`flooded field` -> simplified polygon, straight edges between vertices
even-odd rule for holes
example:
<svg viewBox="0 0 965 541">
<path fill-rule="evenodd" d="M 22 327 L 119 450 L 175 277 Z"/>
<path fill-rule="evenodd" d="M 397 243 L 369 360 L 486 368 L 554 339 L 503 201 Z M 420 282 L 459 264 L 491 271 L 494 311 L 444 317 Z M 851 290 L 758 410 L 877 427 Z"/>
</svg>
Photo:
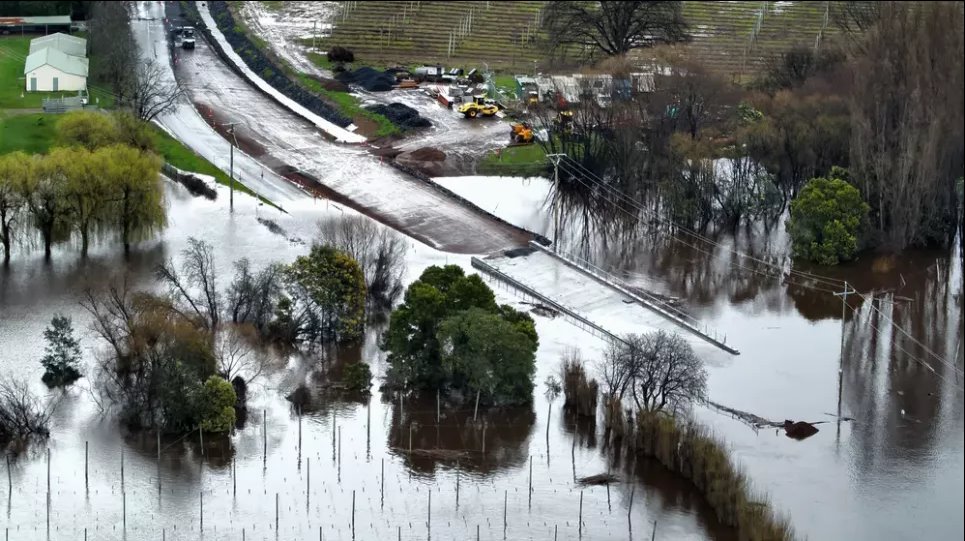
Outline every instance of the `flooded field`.
<svg viewBox="0 0 965 541">
<path fill-rule="evenodd" d="M 657 539 L 731 539 L 732 533 L 720 527 L 692 488 L 654 464 L 608 461 L 595 432 L 574 424 L 561 413 L 561 398 L 549 404 L 539 384 L 531 408 L 482 411 L 474 424 L 471 409 L 442 406 L 438 421 L 434 404 L 389 401 L 376 392 L 368 402 L 353 402 L 319 395 L 315 408 L 299 417 L 284 397 L 301 382 L 318 383 L 334 364 L 362 357 L 380 374 L 385 362 L 376 345 L 378 328 L 371 328 L 362 346 L 329 353 L 327 359 L 286 357 L 251 391 L 247 424 L 228 440 L 200 443 L 197 433 L 163 441 L 160 462 L 155 433 L 125 433 L 109 412 L 100 412 L 84 378 L 61 398 L 59 391 L 48 393 L 40 382 L 43 331 L 54 311 L 71 315 L 78 330 L 86 330 L 90 318 L 77 303 L 85 288 L 101 286 L 124 270 L 132 287 L 155 288 L 151 269 L 166 258 L 177 259 L 189 236 L 199 234 L 214 245 L 222 280 L 227 280 L 230 261 L 248 256 L 256 268 L 273 261 L 288 261 L 306 251 L 318 217 L 350 211 L 324 201 L 289 204 L 290 217 L 236 194 L 236 211 L 229 217 L 225 194 L 216 202 L 194 199 L 174 185 L 168 187 L 170 225 L 160 240 L 139 245 L 126 263 L 115 246 L 99 246 L 84 263 L 69 248 L 58 250 L 48 266 L 38 254 L 19 255 L 0 277 L 0 371 L 24 377 L 47 398 L 61 400 L 47 445 L 36 446 L 10 463 L 11 488 L 2 492 L 2 528 L 11 530 L 11 539 L 82 539 L 85 527 L 90 539 L 155 539 L 225 539 L 269 539 L 313 539 L 321 528 L 324 539 L 352 539 L 352 496 L 355 492 L 355 539 L 400 536 L 404 539 L 473 538 L 478 525 L 481 539 L 533 539 L 576 539 L 645 538 L 657 521 Z M 596 356 L 604 344 L 562 320 L 536 317 L 540 341 L 536 383 L 557 372 L 562 351 L 575 345 Z M 458 263 L 468 266 L 467 259 L 413 244 L 408 272 L 413 279 L 428 264 Z M 610 469 L 625 481 L 611 486 L 580 487 L 573 479 L 603 473 Z M 82 332 L 82 343 L 89 372 L 95 364 L 98 344 L 90 333 Z M 282 236 L 272 233 L 256 219 L 269 216 L 287 231 Z M 502 301 L 519 305 L 520 299 L 492 284 Z M 50 501 L 47 497 L 47 446 L 50 450 Z"/>
<path fill-rule="evenodd" d="M 55 313 L 68 314 L 81 334 L 88 376 L 96 364 L 100 344 L 87 329 L 90 318 L 78 303 L 83 292 L 125 277 L 132 288 L 155 288 L 154 267 L 169 258 L 177 260 L 191 235 L 213 244 L 222 282 L 229 280 L 232 261 L 247 256 L 255 269 L 307 253 L 318 218 L 355 212 L 344 205 L 306 195 L 269 171 L 299 168 L 316 175 L 362 211 L 415 237 L 408 259 L 408 282 L 430 264 L 456 263 L 469 270 L 469 256 L 525 244 L 526 237 L 384 166 L 364 149 L 332 145 L 307 124 L 252 89 L 199 42 L 199 48 L 175 67 L 199 109 L 225 118 L 202 118 L 189 108 L 164 121 L 200 135 L 192 146 L 209 147 L 217 137 L 205 122 L 242 121 L 251 159 L 243 160 L 245 173 L 284 202 L 285 215 L 238 193 L 230 215 L 224 187 L 217 202 L 193 199 L 178 186 L 168 185 L 169 225 L 158 240 L 138 244 L 129 258 L 114 244 L 97 245 L 85 261 L 70 247 L 58 248 L 49 264 L 36 252 L 17 251 L 9 269 L 0 269 L 0 372 L 25 378 L 47 400 L 60 401 L 48 441 L 11 458 L 0 500 L 0 528 L 13 540 L 136 539 L 476 539 L 544 539 L 733 539 L 734 531 L 721 527 L 692 486 L 654 463 L 628 460 L 605 449 L 597 427 L 573 422 L 543 392 L 543 380 L 557 373 L 562 352 L 575 345 L 590 359 L 598 359 L 605 343 L 562 319 L 534 316 L 540 338 L 534 399 L 531 407 L 485 411 L 426 401 L 398 401 L 377 391 L 363 402 L 320 393 L 300 416 L 284 397 L 302 383 L 319 389 L 339 363 L 361 359 L 371 364 L 377 381 L 386 363 L 377 346 L 379 326 L 371 325 L 361 345 L 311 356 L 284 356 L 250 389 L 247 421 L 229 438 L 201 441 L 197 432 L 157 442 L 155 433 L 127 433 L 93 396 L 87 377 L 65 393 L 47 391 L 40 381 L 43 330 Z M 769 419 L 818 422 L 819 433 L 801 442 L 699 406 L 693 414 L 726 442 L 754 485 L 808 539 L 961 539 L 965 534 L 965 393 L 963 389 L 963 259 L 960 238 L 953 250 L 880 257 L 871 254 L 848 266 L 819 272 L 847 282 L 864 296 L 850 295 L 845 306 L 828 284 L 799 274 L 782 280 L 771 265 L 783 265 L 788 246 L 780 224 L 715 235 L 699 246 L 664 236 L 595 237 L 597 225 L 615 217 L 595 216 L 586 228 L 561 230 L 562 250 L 580 254 L 636 287 L 679 300 L 680 309 L 724 334 L 741 355 L 710 355 L 708 393 L 714 402 Z M 465 178 L 439 182 L 506 221 L 555 238 L 544 180 Z M 138 39 L 145 50 L 164 43 L 161 4 L 142 3 Z M 529 276 L 594 308 L 570 283 L 534 258 Z M 622 479 L 612 486 L 580 486 L 577 479 L 610 471 Z M 645 318 L 623 318 L 612 324 L 618 332 L 650 330 Z M 487 278 L 501 301 L 529 310 L 523 299 Z M 258 218 L 275 220 L 282 232 L 271 232 Z M 606 320 L 606 307 L 597 303 L 594 315 Z M 733 249 L 767 262 L 758 266 Z"/>
</svg>

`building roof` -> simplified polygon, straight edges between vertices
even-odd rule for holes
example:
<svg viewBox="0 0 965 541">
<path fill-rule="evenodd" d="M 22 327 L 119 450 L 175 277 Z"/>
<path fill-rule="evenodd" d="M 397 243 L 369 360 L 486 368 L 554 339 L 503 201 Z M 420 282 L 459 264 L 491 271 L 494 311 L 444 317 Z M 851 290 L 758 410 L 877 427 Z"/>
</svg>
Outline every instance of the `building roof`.
<svg viewBox="0 0 965 541">
<path fill-rule="evenodd" d="M 24 75 L 45 65 L 49 65 L 62 72 L 69 74 L 80 76 L 87 77 L 88 73 L 88 59 L 69 55 L 61 51 L 51 48 L 45 48 L 31 54 L 27 57 L 24 70 Z"/>
<path fill-rule="evenodd" d="M 32 39 L 30 43 L 29 53 L 32 54 L 44 48 L 53 48 L 72 56 L 86 57 L 86 39 L 81 38 L 57 32 L 53 34 Z"/>
<path fill-rule="evenodd" d="M 71 15 L 63 15 L 61 16 L 28 16 L 24 17 L 18 16 L 0 17 L 0 26 L 40 25 L 71 25 Z"/>
</svg>

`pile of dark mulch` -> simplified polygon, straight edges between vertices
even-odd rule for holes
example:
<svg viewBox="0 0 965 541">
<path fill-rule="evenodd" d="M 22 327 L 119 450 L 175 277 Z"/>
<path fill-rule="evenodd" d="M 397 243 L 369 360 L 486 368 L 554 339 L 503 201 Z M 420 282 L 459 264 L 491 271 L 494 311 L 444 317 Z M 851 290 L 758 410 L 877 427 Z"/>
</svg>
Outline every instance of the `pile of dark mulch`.
<svg viewBox="0 0 965 541">
<path fill-rule="evenodd" d="M 353 71 L 346 71 L 336 75 L 336 79 L 345 84 L 353 84 L 361 87 L 368 91 L 378 92 L 391 90 L 396 83 L 396 79 L 394 74 L 373 69 L 369 67 L 363 67 Z"/>
<path fill-rule="evenodd" d="M 395 125 L 405 130 L 412 129 L 430 127 L 431 123 L 428 119 L 421 117 L 418 111 L 401 103 L 393 103 L 388 105 L 380 104 L 366 107 L 367 110 L 380 114 L 386 117 Z"/>
<path fill-rule="evenodd" d="M 420 161 L 444 161 L 446 158 L 446 154 L 442 151 L 433 147 L 423 147 L 409 153 L 412 159 Z"/>
</svg>

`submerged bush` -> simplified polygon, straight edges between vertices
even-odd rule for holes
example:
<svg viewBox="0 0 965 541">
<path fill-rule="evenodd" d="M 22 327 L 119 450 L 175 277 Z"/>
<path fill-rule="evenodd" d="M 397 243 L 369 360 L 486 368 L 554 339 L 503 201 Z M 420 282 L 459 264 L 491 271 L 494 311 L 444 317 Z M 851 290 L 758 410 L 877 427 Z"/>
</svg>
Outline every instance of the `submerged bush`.
<svg viewBox="0 0 965 541">
<path fill-rule="evenodd" d="M 793 530 L 784 518 L 776 516 L 765 499 L 753 493 L 743 472 L 731 460 L 723 443 L 709 434 L 704 427 L 690 420 L 682 422 L 671 416 L 657 412 L 642 412 L 637 417 L 635 447 L 637 452 L 656 459 L 667 468 L 689 480 L 699 489 L 722 523 L 737 530 L 739 539 L 754 541 L 780 541 L 793 539 Z"/>
<path fill-rule="evenodd" d="M 588 379 L 584 362 L 578 350 L 571 350 L 564 355 L 561 368 L 561 375 L 564 397 L 564 408 L 580 417 L 595 417 L 597 408 L 598 394 L 598 382 L 594 379 Z"/>
<path fill-rule="evenodd" d="M 360 361 L 346 365 L 343 370 L 343 382 L 349 391 L 366 394 L 369 394 L 370 390 L 372 375 L 370 368 L 368 364 Z"/>
</svg>

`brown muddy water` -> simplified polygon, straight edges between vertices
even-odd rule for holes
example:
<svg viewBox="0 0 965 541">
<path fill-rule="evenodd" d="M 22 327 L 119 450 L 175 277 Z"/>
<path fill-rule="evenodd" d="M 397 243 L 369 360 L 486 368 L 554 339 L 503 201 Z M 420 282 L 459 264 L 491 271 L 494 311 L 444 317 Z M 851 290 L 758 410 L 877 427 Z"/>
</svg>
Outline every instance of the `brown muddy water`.
<svg viewBox="0 0 965 541">
<path fill-rule="evenodd" d="M 589 258 L 638 287 L 681 299 L 683 309 L 727 337 L 727 343 L 742 352 L 723 367 L 709 368 L 709 394 L 713 401 L 772 420 L 823 421 L 816 436 L 796 442 L 773 430 L 755 430 L 737 420 L 700 408 L 695 414 L 728 443 L 758 489 L 789 516 L 797 532 L 813 539 L 962 539 L 965 534 L 963 487 L 965 483 L 965 392 L 963 388 L 963 257 L 960 239 L 951 250 L 913 251 L 897 256 L 865 254 L 856 262 L 833 269 L 794 267 L 847 282 L 866 297 L 849 296 L 847 309 L 830 285 L 804 277 L 773 278 L 773 268 L 739 255 L 735 251 L 780 266 L 786 262 L 788 244 L 782 223 L 766 230 L 761 226 L 738 230 L 735 236 L 710 234 L 710 244 L 682 235 L 683 242 L 613 241 L 604 249 L 587 249 L 585 233 L 570 231 L 567 249 Z M 842 368 L 841 414 L 855 421 L 835 423 L 839 394 L 838 367 Z M 842 362 L 842 311 L 844 307 L 844 354 Z"/>
<path fill-rule="evenodd" d="M 383 374 L 386 362 L 376 346 L 379 327 L 372 327 L 361 345 L 309 358 L 284 358 L 251 391 L 247 423 L 230 438 L 205 442 L 203 457 L 196 433 L 164 440 L 159 464 L 154 433 L 128 434 L 91 397 L 86 379 L 64 394 L 46 391 L 41 382 L 42 331 L 55 311 L 71 315 L 81 334 L 88 368 L 94 364 L 99 344 L 86 330 L 89 319 L 76 302 L 86 287 L 102 285 L 122 271 L 134 287 L 154 287 L 151 269 L 166 258 L 176 258 L 190 235 L 212 241 L 225 281 L 232 260 L 245 255 L 258 267 L 272 261 L 288 261 L 306 251 L 315 218 L 348 211 L 335 204 L 309 200 L 289 205 L 287 216 L 238 196 L 235 214 L 228 216 L 226 196 L 215 202 L 190 198 L 178 186 L 168 186 L 170 225 L 159 240 L 141 244 L 127 261 L 115 245 L 99 245 L 84 262 L 69 248 L 57 250 L 49 265 L 37 253 L 17 254 L 9 270 L 0 271 L 0 372 L 26 377 L 43 396 L 60 401 L 50 440 L 11 461 L 9 488 L 0 480 L 0 527 L 13 540 L 72 539 L 106 539 L 318 539 L 352 539 L 353 497 L 356 539 L 475 539 L 477 525 L 484 539 L 649 539 L 656 520 L 656 539 L 732 539 L 735 533 L 721 527 L 692 488 L 654 463 L 607 459 L 597 428 L 575 424 L 543 395 L 542 381 L 557 370 L 563 347 L 595 341 L 565 322 L 536 317 L 540 335 L 535 400 L 532 407 L 481 412 L 476 424 L 470 408 L 444 404 L 438 421 L 434 400 L 397 402 L 377 393 L 363 401 L 319 394 L 300 420 L 284 397 L 302 381 L 318 387 L 344 361 L 362 358 Z M 727 237 L 720 237 L 721 248 L 699 251 L 677 244 L 619 243 L 595 259 L 642 287 L 680 298 L 685 309 L 724 332 L 742 354 L 710 367 L 709 391 L 714 401 L 773 420 L 826 421 L 814 437 L 796 442 L 773 430 L 755 430 L 729 417 L 698 407 L 694 414 L 726 441 L 754 484 L 809 539 L 962 539 L 965 472 L 962 376 L 962 249 L 866 259 L 833 271 L 863 293 L 878 291 L 878 303 L 850 301 L 846 311 L 841 413 L 856 421 L 836 424 L 842 304 L 837 297 L 799 279 L 787 284 L 736 264 Z M 763 257 L 783 244 L 779 227 L 772 232 L 742 231 L 736 241 L 741 251 Z M 416 244 L 410 259 L 410 279 L 430 264 L 466 261 Z M 584 487 L 580 528 L 580 488 L 573 478 L 609 471 L 625 480 L 610 487 Z M 257 219 L 269 216 L 287 230 L 284 235 L 271 234 Z M 886 324 L 892 317 L 930 352 Z M 47 495 L 47 446 L 50 450 L 50 499 Z"/>
<path fill-rule="evenodd" d="M 156 288 L 151 269 L 166 258 L 177 259 L 189 236 L 201 237 L 214 244 L 222 281 L 230 279 L 230 262 L 245 255 L 258 267 L 272 261 L 288 261 L 305 252 L 317 217 L 351 211 L 330 203 L 309 200 L 285 206 L 292 215 L 283 215 L 236 193 L 235 214 L 228 215 L 226 192 L 215 202 L 191 198 L 179 186 L 167 186 L 170 224 L 159 240 L 139 244 L 127 261 L 114 243 L 100 244 L 82 262 L 71 247 L 57 249 L 49 265 L 36 252 L 16 254 L 9 269 L 0 271 L 0 372 L 25 378 L 47 399 L 60 401 L 48 441 L 11 458 L 9 477 L 0 483 L 0 530 L 12 540 L 143 539 L 418 539 L 476 539 L 510 539 L 649 539 L 656 520 L 656 539 L 733 539 L 733 532 L 721 528 L 693 488 L 651 462 L 608 461 L 592 430 L 575 426 L 561 412 L 562 398 L 548 403 L 541 382 L 556 372 L 563 346 L 594 340 L 563 321 L 538 318 L 540 337 L 535 404 L 527 408 L 481 411 L 475 424 L 471 409 L 443 405 L 441 419 L 436 421 L 435 401 L 397 403 L 376 393 L 362 401 L 320 395 L 299 419 L 284 397 L 302 381 L 318 387 L 328 369 L 359 357 L 371 363 L 377 376 L 385 370 L 384 357 L 376 347 L 378 328 L 371 328 L 363 344 L 319 358 L 285 358 L 250 390 L 248 422 L 229 438 L 199 443 L 197 433 L 163 440 L 159 462 L 155 434 L 124 432 L 109 411 L 101 412 L 85 378 L 67 392 L 48 392 L 41 382 L 42 331 L 56 311 L 70 315 L 79 334 L 90 374 L 100 346 L 88 330 L 89 318 L 77 303 L 85 288 L 102 286 L 124 273 L 132 287 Z M 414 278 L 427 265 L 467 261 L 418 245 L 411 254 L 408 273 Z M 610 469 L 624 480 L 611 486 L 579 487 L 574 478 L 604 473 Z M 271 233 L 257 219 L 269 216 L 287 230 L 283 236 Z"/>
</svg>

